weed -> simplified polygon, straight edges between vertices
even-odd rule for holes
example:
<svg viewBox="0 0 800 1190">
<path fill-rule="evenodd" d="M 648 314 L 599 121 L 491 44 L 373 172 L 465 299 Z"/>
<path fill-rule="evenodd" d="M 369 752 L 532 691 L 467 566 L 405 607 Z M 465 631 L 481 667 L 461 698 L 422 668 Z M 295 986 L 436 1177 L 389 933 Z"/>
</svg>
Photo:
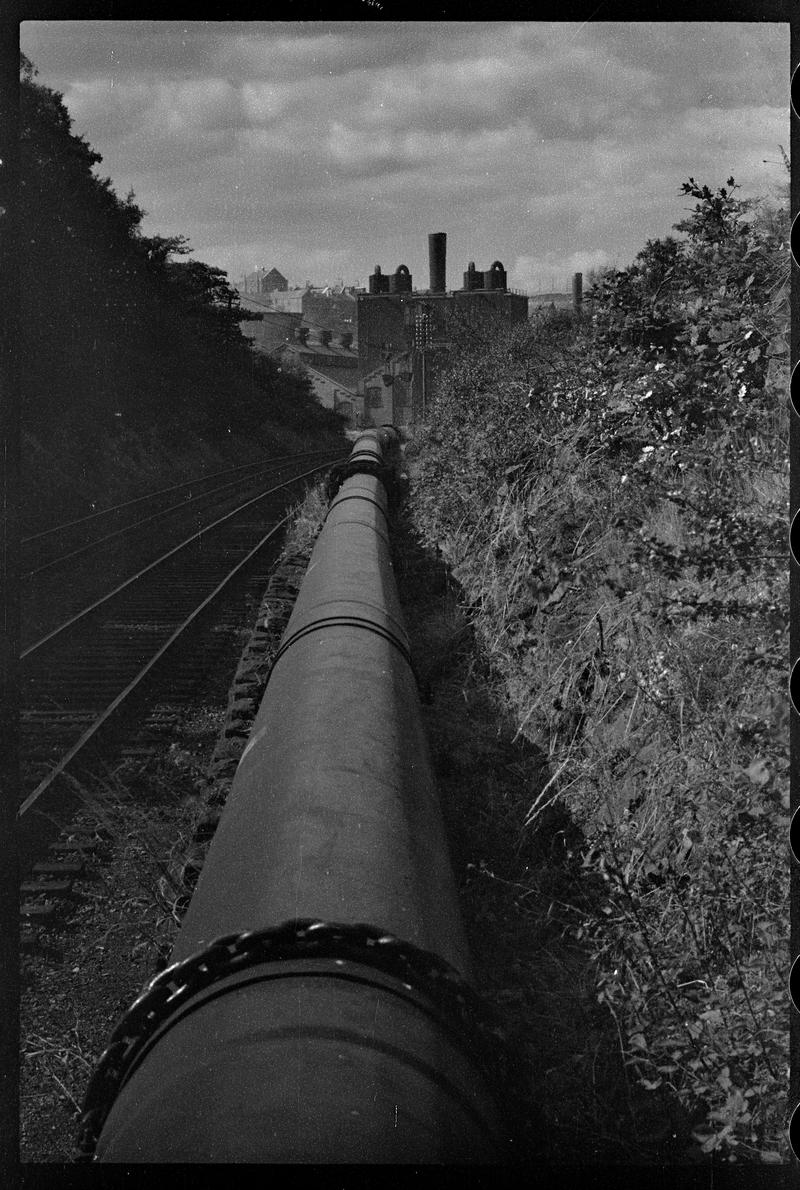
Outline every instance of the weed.
<svg viewBox="0 0 800 1190">
<path fill-rule="evenodd" d="M 786 374 L 785 235 L 732 193 L 712 194 L 691 184 L 699 207 L 681 229 L 689 239 L 649 243 L 632 268 L 609 275 L 595 293 L 592 318 L 568 327 L 498 328 L 494 344 L 455 343 L 440 371 L 440 395 L 417 439 L 412 515 L 425 542 L 439 547 L 461 585 L 475 636 L 517 727 L 549 760 L 549 774 L 517 810 L 513 833 L 521 842 L 560 802 L 582 831 L 582 868 L 602 881 L 603 897 L 563 910 L 576 939 L 589 946 L 597 973 L 596 997 L 616 1022 L 620 1058 L 639 1092 L 671 1095 L 695 1121 L 695 1141 L 704 1153 L 729 1161 L 785 1152 L 783 1115 L 787 1038 L 782 1013 L 787 965 L 788 884 L 771 842 L 787 826 L 786 714 L 780 710 L 785 648 Z"/>
</svg>

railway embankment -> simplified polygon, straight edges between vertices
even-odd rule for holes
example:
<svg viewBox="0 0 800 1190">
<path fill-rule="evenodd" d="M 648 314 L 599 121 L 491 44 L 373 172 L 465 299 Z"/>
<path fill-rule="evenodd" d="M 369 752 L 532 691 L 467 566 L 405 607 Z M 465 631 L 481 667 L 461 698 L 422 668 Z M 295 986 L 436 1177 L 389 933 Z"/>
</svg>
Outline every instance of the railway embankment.
<svg viewBox="0 0 800 1190">
<path fill-rule="evenodd" d="M 588 313 L 539 315 L 529 325 L 461 336 L 437 360 L 437 396 L 415 438 L 417 481 L 412 490 L 412 519 L 427 547 L 439 550 L 457 582 L 496 703 L 506 711 L 516 737 L 542 750 L 548 765 L 547 779 L 506 820 L 521 855 L 557 806 L 568 813 L 584 837 L 576 852 L 581 874 L 547 910 L 588 955 L 592 997 L 617 1031 L 617 1051 L 631 1098 L 679 1107 L 697 1157 L 714 1165 L 777 1164 L 790 1158 L 785 1132 L 798 1081 L 790 1089 L 786 984 L 789 968 L 789 871 L 784 847 L 790 815 L 786 664 L 788 634 L 786 525 L 789 508 L 788 211 L 763 200 L 741 199 L 732 178 L 715 193 L 691 179 L 680 187 L 697 205 L 674 229 L 682 235 L 648 242 L 630 266 L 599 276 Z M 517 861 L 503 874 L 526 900 L 532 877 Z M 600 894 L 582 902 L 576 893 L 592 883 Z M 632 1144 L 647 1140 L 647 1129 L 631 1128 Z M 501 803 L 491 797 L 487 815 L 501 815 Z"/>
<path fill-rule="evenodd" d="M 547 909 L 589 958 L 586 972 L 597 1009 L 617 1030 L 617 1052 L 631 1099 L 649 1099 L 656 1118 L 677 1109 L 688 1144 L 678 1152 L 715 1164 L 776 1164 L 789 1158 L 786 1139 L 789 1038 L 784 1004 L 789 965 L 789 872 L 780 846 L 789 826 L 788 699 L 785 694 L 788 470 L 788 378 L 780 254 L 764 251 L 761 308 L 750 303 L 757 273 L 744 275 L 735 323 L 722 279 L 699 268 L 712 254 L 699 235 L 674 265 L 686 274 L 670 296 L 670 328 L 662 334 L 635 300 L 650 284 L 645 264 L 607 278 L 591 320 L 498 333 L 495 341 L 461 343 L 442 364 L 438 401 L 416 440 L 418 481 L 412 490 L 413 519 L 428 548 L 439 548 L 457 580 L 497 704 L 505 709 L 516 733 L 547 756 L 548 779 L 511 813 L 506 828 L 521 853 L 556 806 L 567 811 L 584 838 L 575 849 L 581 875 Z M 536 884 L 535 867 L 515 861 L 503 875 L 525 900 Z M 634 1145 L 647 1141 L 649 1129 L 630 1129 Z M 642 315 L 641 333 L 632 337 L 632 309 Z M 582 901 L 578 890 L 593 886 L 598 894 Z M 492 798 L 489 816 L 503 813 Z"/>
<path fill-rule="evenodd" d="M 84 865 L 63 920 L 50 926 L 44 945 L 24 958 L 22 997 L 22 1157 L 30 1163 L 73 1160 L 76 1119 L 89 1077 L 118 1018 L 152 976 L 165 966 L 263 692 L 269 667 L 293 607 L 327 504 L 319 484 L 297 508 L 283 551 L 260 590 L 252 589 L 246 616 L 230 638 L 228 668 L 220 665 L 175 725 L 173 741 L 163 755 L 138 763 L 129 760 L 82 794 L 83 807 L 76 816 L 71 840 Z M 418 670 L 423 708 L 479 988 L 505 1019 L 510 1040 L 524 1048 L 532 1102 L 550 1102 L 547 1124 L 551 1160 L 572 1162 L 577 1144 L 589 1163 L 624 1156 L 624 1093 L 611 1035 L 598 1025 L 584 955 L 571 943 L 563 944 L 547 906 L 575 880 L 569 823 L 557 814 L 521 855 L 511 825 L 523 802 L 542 783 L 543 756 L 524 741 L 515 740 L 512 726 L 490 696 L 486 673 L 456 587 L 440 557 L 423 549 L 407 517 L 401 515 L 394 529 L 394 561 Z M 523 889 L 513 878 L 520 864 L 537 878 Z"/>
<path fill-rule="evenodd" d="M 188 427 L 154 424 L 146 429 L 119 428 L 116 432 L 97 433 L 88 443 L 82 428 L 55 425 L 50 432 L 23 432 L 21 445 L 19 506 L 21 537 L 36 533 L 76 517 L 82 517 L 164 487 L 236 466 L 280 455 L 301 453 L 310 449 L 345 446 L 345 439 L 336 426 L 326 426 L 311 435 L 300 427 L 284 426 L 278 421 L 265 421 L 256 432 L 204 437 Z"/>
<path fill-rule="evenodd" d="M 630 1071 L 631 1043 L 603 992 L 603 970 L 598 961 L 597 922 L 608 916 L 609 882 L 592 862 L 592 848 L 562 799 L 550 798 L 553 759 L 523 731 L 487 646 L 489 621 L 476 616 L 480 601 L 457 581 L 443 551 L 424 543 L 408 509 L 395 525 L 393 558 L 419 676 L 424 718 L 447 827 L 479 990 L 501 1014 L 527 1071 L 531 1100 L 543 1110 L 549 1158 L 555 1163 L 704 1162 L 714 1159 L 701 1150 L 706 1104 L 689 1111 L 669 1085 L 642 1088 Z M 325 511 L 324 494 L 318 486 L 298 508 L 281 557 L 263 589 L 254 595 L 226 681 L 215 678 L 215 694 L 187 720 L 160 768 L 116 776 L 115 797 L 103 810 L 105 855 L 101 864 L 88 855 L 87 876 L 101 881 L 102 896 L 88 882 L 78 921 L 55 941 L 62 951 L 30 985 L 23 1003 L 27 1062 L 22 1111 L 28 1161 L 69 1160 L 77 1105 L 112 1025 L 149 976 L 164 964 L 221 810 Z M 88 808 L 85 827 L 101 821 L 96 809 Z M 703 1001 L 692 998 L 692 1011 L 705 1012 Z"/>
</svg>

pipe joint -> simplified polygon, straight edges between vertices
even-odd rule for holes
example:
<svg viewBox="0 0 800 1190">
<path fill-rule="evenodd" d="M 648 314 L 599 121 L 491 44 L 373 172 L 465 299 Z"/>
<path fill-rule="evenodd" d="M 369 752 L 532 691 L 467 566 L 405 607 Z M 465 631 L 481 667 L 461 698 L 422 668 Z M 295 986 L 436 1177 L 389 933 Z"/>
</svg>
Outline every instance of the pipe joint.
<svg viewBox="0 0 800 1190">
<path fill-rule="evenodd" d="M 394 426 L 385 425 L 364 431 L 355 442 L 349 458 L 331 469 L 326 484 L 326 495 L 329 502 L 333 501 L 342 485 L 347 479 L 357 475 L 370 475 L 379 480 L 386 490 L 391 510 L 395 509 L 399 501 L 400 489 L 400 468 L 401 460 L 400 435 Z"/>
<path fill-rule="evenodd" d="M 159 1082 L 168 1047 L 154 1044 L 173 1032 L 174 1059 L 184 1050 L 186 1030 L 212 1033 L 204 1011 L 227 995 L 252 996 L 254 985 L 269 982 L 268 999 L 254 1017 L 254 1031 L 273 1030 L 276 1056 L 285 1041 L 286 1026 L 280 1005 L 287 994 L 290 1002 L 298 992 L 282 994 L 275 981 L 299 980 L 305 989 L 316 987 L 330 1004 L 332 983 L 364 985 L 406 1019 L 405 1041 L 394 1055 L 376 1042 L 383 1057 L 433 1084 L 476 1120 L 495 1161 L 513 1159 L 522 1129 L 508 1108 L 509 1088 L 514 1085 L 514 1059 L 496 1016 L 452 966 L 440 957 L 370 925 L 333 923 L 299 918 L 268 929 L 225 936 L 159 974 L 121 1020 L 87 1088 L 78 1142 L 85 1160 L 92 1160 L 101 1135 L 113 1151 L 115 1133 L 129 1129 L 130 1117 L 123 1107 L 106 1130 L 106 1122 L 129 1084 Z M 354 1045 L 352 1016 L 346 1011 L 338 1023 L 327 1015 L 324 1028 L 309 1027 L 300 1039 L 313 1048 L 335 1039 L 338 1045 Z M 451 1053 L 445 1069 L 438 1070 L 435 1055 L 439 1046 Z M 277 1109 L 271 1101 L 264 1104 L 264 1135 L 269 1136 L 269 1115 Z M 429 1059 L 431 1032 L 441 1040 Z M 140 1087 L 133 1095 L 134 1102 L 147 1100 Z M 233 1017 L 244 1021 L 249 1013 L 244 1009 Z M 461 1067 L 461 1075 L 453 1082 L 453 1069 Z M 273 1018 L 263 1016 L 273 1003 Z M 428 1038 L 419 1050 L 420 1036 Z"/>
<path fill-rule="evenodd" d="M 386 491 L 390 510 L 394 511 L 398 503 L 400 489 L 398 469 L 381 458 L 370 454 L 352 455 L 346 462 L 333 466 L 326 481 L 326 497 L 331 504 L 346 480 L 359 475 L 370 475 L 382 483 Z"/>
</svg>

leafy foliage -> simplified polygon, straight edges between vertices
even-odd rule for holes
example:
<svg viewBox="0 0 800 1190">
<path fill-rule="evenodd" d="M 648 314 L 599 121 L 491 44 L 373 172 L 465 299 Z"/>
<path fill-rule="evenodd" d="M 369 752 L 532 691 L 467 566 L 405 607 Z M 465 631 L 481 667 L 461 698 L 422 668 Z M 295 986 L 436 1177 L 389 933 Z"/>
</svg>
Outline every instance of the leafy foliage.
<svg viewBox="0 0 800 1190">
<path fill-rule="evenodd" d="M 341 433 L 341 420 L 315 403 L 309 382 L 285 377 L 271 361 L 258 357 L 238 326 L 246 317 L 222 270 L 188 257 L 191 251 L 184 236 L 145 236 L 141 229 L 144 213 L 131 193 L 121 200 L 109 179 L 95 172 L 102 159 L 73 128 L 60 94 L 36 82 L 34 66 L 21 56 L 21 146 L 20 155 L 22 383 L 23 428 L 30 434 L 56 444 L 64 436 L 85 442 L 87 468 L 94 466 L 92 450 L 103 451 L 106 437 L 126 430 L 141 432 L 160 424 L 166 433 L 180 426 L 213 440 L 223 433 L 249 433 L 267 421 L 313 435 Z"/>
<path fill-rule="evenodd" d="M 716 1158 L 773 1160 L 782 1151 L 786 1046 L 781 1007 L 786 974 L 786 883 L 770 840 L 787 826 L 786 716 L 780 712 L 787 624 L 784 587 L 787 478 L 788 219 L 785 210 L 739 196 L 734 178 L 715 191 L 690 179 L 680 190 L 696 203 L 671 236 L 648 242 L 629 267 L 602 274 L 587 295 L 585 316 L 540 316 L 531 324 L 456 343 L 440 363 L 439 394 L 422 433 L 413 511 L 424 536 L 442 548 L 469 600 L 476 630 L 522 732 L 550 757 L 551 777 L 533 797 L 519 833 L 524 836 L 556 801 L 567 806 L 584 834 L 583 864 L 602 878 L 605 894 L 594 908 L 563 904 L 564 921 L 595 955 L 598 999 L 615 1018 L 630 1078 L 655 1095 L 672 1094 L 697 1120 L 696 1145 Z"/>
</svg>

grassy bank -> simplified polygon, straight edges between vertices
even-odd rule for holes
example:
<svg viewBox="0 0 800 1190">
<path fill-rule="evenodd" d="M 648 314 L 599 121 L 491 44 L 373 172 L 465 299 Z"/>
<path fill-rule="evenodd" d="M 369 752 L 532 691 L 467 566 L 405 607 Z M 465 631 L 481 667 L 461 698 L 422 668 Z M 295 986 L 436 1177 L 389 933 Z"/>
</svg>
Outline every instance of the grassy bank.
<svg viewBox="0 0 800 1190">
<path fill-rule="evenodd" d="M 731 885 L 700 870 L 705 901 L 680 876 L 698 877 L 691 852 L 672 876 L 666 851 L 662 882 L 643 883 L 635 871 L 618 887 L 601 827 L 617 823 L 616 858 L 622 860 L 625 824 L 643 836 L 649 820 L 633 812 L 616 819 L 579 813 L 567 781 L 553 799 L 554 757 L 521 721 L 509 688 L 507 655 L 490 609 L 483 614 L 435 547 L 425 546 L 410 515 L 404 515 L 392 534 L 395 568 L 424 701 L 422 713 L 451 843 L 452 856 L 478 988 L 500 1013 L 521 1061 L 527 1094 L 540 1113 L 544 1157 L 553 1164 L 709 1162 L 735 1153 L 755 1160 L 779 1152 L 783 1081 L 771 1082 L 764 1054 L 776 1065 L 785 1062 L 781 1038 L 770 1036 L 768 1010 L 782 1012 L 784 981 L 769 982 L 766 954 L 780 966 L 782 939 L 776 936 L 766 948 L 758 930 L 745 960 L 740 929 L 754 907 L 741 897 L 741 886 L 767 891 L 774 900 L 761 906 L 759 921 L 769 917 L 782 893 L 774 871 L 765 873 L 764 849 L 754 839 L 755 870 L 740 882 L 741 916 L 731 909 Z M 194 858 L 197 821 L 204 815 L 207 783 L 202 773 L 225 721 L 223 693 L 198 705 L 170 756 L 137 773 L 120 770 L 100 801 L 86 807 L 85 824 L 103 828 L 106 851 L 63 935 L 54 939 L 58 953 L 32 960 L 23 997 L 23 1132 L 26 1161 L 70 1161 L 77 1109 L 91 1071 L 118 1016 L 163 962 L 179 925 L 184 865 Z M 678 979 L 675 931 L 685 919 L 682 904 L 699 934 L 729 929 L 741 946 L 733 953 L 745 978 L 737 990 L 707 976 L 715 955 L 692 947 L 687 924 Z M 327 508 L 320 484 L 296 508 L 283 556 L 307 559 Z M 708 1118 L 730 1099 L 751 1113 L 709 1151 L 708 1137 L 720 1135 L 727 1122 Z M 685 1067 L 685 1078 L 648 1076 L 670 1025 L 678 1030 L 664 1065 Z M 740 776 L 751 815 L 772 798 L 772 785 Z M 697 1027 L 702 1056 L 717 1073 L 703 1091 L 688 1038 Z M 599 761 L 573 744 L 575 769 L 596 773 Z M 653 756 L 648 791 L 654 800 L 664 785 Z M 775 816 L 767 807 L 755 836 L 774 828 Z M 732 1056 L 719 1022 L 727 1025 L 743 1059 Z M 658 989 L 663 978 L 680 1011 L 670 1020 L 671 1000 Z M 632 1033 L 632 1010 L 648 1049 Z M 675 807 L 682 773 L 673 772 Z M 760 1018 L 754 1030 L 746 1000 Z"/>
<path fill-rule="evenodd" d="M 786 1159 L 788 878 L 780 841 L 788 829 L 788 710 L 783 692 L 787 624 L 785 534 L 788 492 L 785 246 L 774 226 L 725 192 L 712 197 L 695 187 L 698 204 L 685 242 L 649 244 L 633 267 L 604 279 L 591 318 L 497 331 L 491 342 L 458 344 L 441 365 L 438 400 L 416 442 L 413 520 L 424 542 L 440 549 L 459 584 L 481 657 L 517 736 L 537 746 L 547 763 L 547 777 L 513 813 L 487 790 L 485 814 L 522 838 L 534 838 L 558 805 L 581 832 L 580 867 L 600 880 L 604 896 L 590 904 L 566 890 L 557 899 L 564 926 L 589 952 L 593 997 L 616 1025 L 618 1053 L 633 1087 L 679 1105 L 691 1121 L 695 1146 L 716 1160 L 769 1162 Z"/>
</svg>

